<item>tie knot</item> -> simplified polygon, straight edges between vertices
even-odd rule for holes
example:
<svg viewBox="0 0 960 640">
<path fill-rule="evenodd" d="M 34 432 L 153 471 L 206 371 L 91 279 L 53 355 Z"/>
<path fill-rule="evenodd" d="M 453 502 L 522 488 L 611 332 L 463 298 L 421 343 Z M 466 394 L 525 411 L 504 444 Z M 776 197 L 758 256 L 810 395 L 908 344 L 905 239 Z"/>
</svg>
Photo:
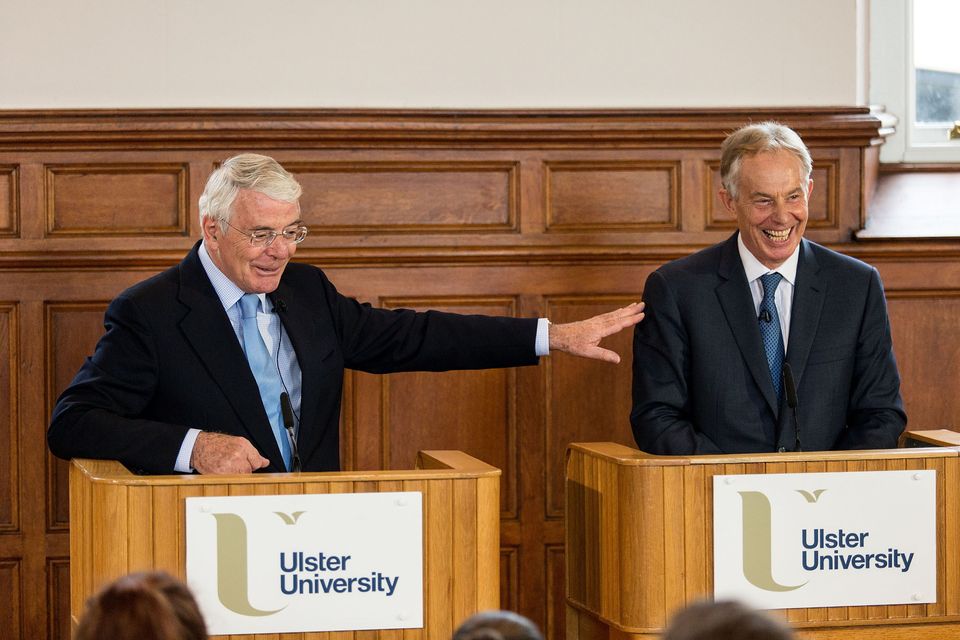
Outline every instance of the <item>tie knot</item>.
<svg viewBox="0 0 960 640">
<path fill-rule="evenodd" d="M 240 300 L 242 318 L 246 319 L 251 318 L 256 318 L 256 315 L 260 300 L 258 294 L 249 293 L 243 295 Z"/>
<path fill-rule="evenodd" d="M 764 297 L 769 297 L 773 295 L 782 278 L 781 274 L 774 272 L 763 275 L 760 278 L 764 291 Z"/>
</svg>

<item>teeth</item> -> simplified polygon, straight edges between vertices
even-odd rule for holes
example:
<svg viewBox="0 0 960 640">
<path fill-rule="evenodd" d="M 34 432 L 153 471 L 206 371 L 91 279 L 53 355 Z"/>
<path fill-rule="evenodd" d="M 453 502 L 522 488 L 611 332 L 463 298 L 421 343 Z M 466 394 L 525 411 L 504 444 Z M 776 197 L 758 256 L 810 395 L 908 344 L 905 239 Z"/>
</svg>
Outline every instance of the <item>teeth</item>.
<svg viewBox="0 0 960 640">
<path fill-rule="evenodd" d="M 787 239 L 790 234 L 791 229 L 790 228 L 778 231 L 765 229 L 764 228 L 763 232 L 766 236 L 774 240 L 782 241 Z"/>
</svg>

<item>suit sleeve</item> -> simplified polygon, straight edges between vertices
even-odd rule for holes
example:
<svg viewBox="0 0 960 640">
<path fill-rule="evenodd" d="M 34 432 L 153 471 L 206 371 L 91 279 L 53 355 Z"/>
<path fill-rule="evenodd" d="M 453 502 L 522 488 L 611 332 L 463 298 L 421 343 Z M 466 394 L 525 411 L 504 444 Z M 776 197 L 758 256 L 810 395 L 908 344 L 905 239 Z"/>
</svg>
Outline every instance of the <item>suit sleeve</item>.
<svg viewBox="0 0 960 640">
<path fill-rule="evenodd" d="M 55 407 L 47 436 L 50 449 L 57 456 L 65 459 L 80 457 L 118 460 L 134 472 L 172 473 L 179 448 L 189 427 L 137 418 L 152 399 L 158 378 L 158 361 L 155 342 L 148 323 L 133 301 L 121 295 L 111 303 L 105 315 L 105 334 L 98 343 L 93 355 L 87 359 L 68 388 L 62 393 Z"/>
<path fill-rule="evenodd" d="M 847 424 L 834 446 L 836 450 L 895 448 L 899 437 L 906 425 L 906 418 L 900 394 L 900 379 L 893 351 L 890 325 L 881 281 L 876 269 L 871 269 L 869 288 L 856 349 L 853 378 L 847 416 Z"/>
<path fill-rule="evenodd" d="M 539 360 L 535 353 L 536 319 L 453 314 L 436 311 L 417 312 L 409 309 L 386 309 L 376 308 L 340 294 L 329 280 L 321 275 L 328 304 L 334 316 L 334 322 L 343 351 L 345 367 L 373 373 L 384 373 L 404 371 L 437 371 L 510 367 L 537 364 Z"/>
<path fill-rule="evenodd" d="M 722 452 L 713 441 L 698 431 L 691 421 L 689 379 L 690 357 L 689 343 L 677 299 L 662 273 L 657 271 L 649 276 L 644 287 L 645 319 L 634 329 L 633 368 L 633 407 L 631 413 L 631 424 L 638 447 L 649 454 L 690 455 Z M 701 320 L 709 323 L 709 317 Z"/>
</svg>

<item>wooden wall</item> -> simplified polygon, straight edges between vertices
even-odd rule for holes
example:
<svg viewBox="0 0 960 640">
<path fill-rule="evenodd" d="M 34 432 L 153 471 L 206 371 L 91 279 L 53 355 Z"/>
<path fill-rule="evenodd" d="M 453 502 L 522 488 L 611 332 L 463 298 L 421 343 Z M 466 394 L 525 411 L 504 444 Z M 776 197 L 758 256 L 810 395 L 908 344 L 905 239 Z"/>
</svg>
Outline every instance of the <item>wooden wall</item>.
<svg viewBox="0 0 960 640">
<path fill-rule="evenodd" d="M 124 288 L 178 261 L 198 237 L 197 198 L 216 163 L 237 152 L 255 150 L 274 155 L 299 177 L 305 190 L 301 208 L 312 231 L 296 258 L 323 267 L 342 291 L 379 305 L 525 316 L 547 315 L 555 322 L 578 319 L 640 298 L 645 277 L 660 264 L 726 238 L 735 227 L 716 199 L 719 144 L 727 133 L 750 119 L 775 118 L 795 126 L 813 150 L 816 180 L 808 236 L 877 265 L 886 283 L 911 426 L 930 428 L 959 423 L 958 369 L 946 366 L 960 357 L 960 251 L 955 243 L 916 240 L 852 242 L 871 194 L 881 123 L 865 109 L 596 112 L 318 112 L 314 111 L 0 112 L 0 595 L 0 629 L 13 638 L 69 638 L 67 466 L 47 453 L 44 434 L 52 406 L 102 331 L 102 313 L 109 300 Z M 418 449 L 459 448 L 503 469 L 501 580 L 504 607 L 521 611 L 543 625 L 550 638 L 561 638 L 564 624 L 563 559 L 563 451 L 570 441 L 610 440 L 630 445 L 630 332 L 609 341 L 625 358 L 620 367 L 552 355 L 537 368 L 444 374 L 348 375 L 345 387 L 342 458 L 347 469 L 410 468 Z"/>
</svg>

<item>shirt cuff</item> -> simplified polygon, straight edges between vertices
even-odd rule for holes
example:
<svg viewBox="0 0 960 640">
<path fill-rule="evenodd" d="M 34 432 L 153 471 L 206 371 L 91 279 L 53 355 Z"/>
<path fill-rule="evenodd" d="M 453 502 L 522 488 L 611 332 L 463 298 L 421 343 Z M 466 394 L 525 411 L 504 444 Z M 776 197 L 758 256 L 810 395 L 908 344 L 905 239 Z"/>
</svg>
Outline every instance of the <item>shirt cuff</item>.
<svg viewBox="0 0 960 640">
<path fill-rule="evenodd" d="M 182 443 L 175 463 L 174 470 L 179 473 L 191 473 L 195 470 L 190 466 L 191 455 L 197 438 L 202 431 L 191 427 L 188 431 Z"/>
<path fill-rule="evenodd" d="M 549 356 L 550 352 L 549 341 L 549 327 L 550 323 L 547 318 L 539 318 L 537 326 L 535 345 L 535 352 L 538 357 Z"/>
</svg>

